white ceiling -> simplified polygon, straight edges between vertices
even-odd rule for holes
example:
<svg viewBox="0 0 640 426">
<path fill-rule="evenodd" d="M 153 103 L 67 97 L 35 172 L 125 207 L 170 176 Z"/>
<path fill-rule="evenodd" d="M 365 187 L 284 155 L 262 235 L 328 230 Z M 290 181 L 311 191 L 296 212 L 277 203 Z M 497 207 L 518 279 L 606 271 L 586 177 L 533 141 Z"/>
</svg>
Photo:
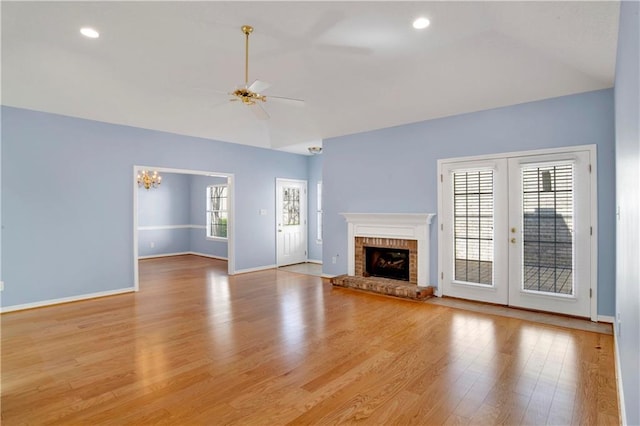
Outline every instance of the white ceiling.
<svg viewBox="0 0 640 426">
<path fill-rule="evenodd" d="M 324 138 L 604 88 L 613 87 L 619 7 L 619 2 L 391 2 L 2 2 L 2 104 L 108 122 L 263 147 L 303 152 L 309 145 L 320 145 Z M 245 23 L 256 27 L 250 41 L 250 80 L 259 79 L 273 84 L 264 94 L 305 99 L 304 108 L 268 101 L 265 107 L 271 117 L 268 121 L 257 121 L 244 104 L 228 102 L 225 94 L 244 82 L 244 36 L 239 28 Z M 81 26 L 91 26 L 101 31 L 100 39 L 90 40 L 78 34 Z M 422 15 L 431 19 L 431 26 L 421 32 L 410 27 L 413 20 Z"/>
</svg>

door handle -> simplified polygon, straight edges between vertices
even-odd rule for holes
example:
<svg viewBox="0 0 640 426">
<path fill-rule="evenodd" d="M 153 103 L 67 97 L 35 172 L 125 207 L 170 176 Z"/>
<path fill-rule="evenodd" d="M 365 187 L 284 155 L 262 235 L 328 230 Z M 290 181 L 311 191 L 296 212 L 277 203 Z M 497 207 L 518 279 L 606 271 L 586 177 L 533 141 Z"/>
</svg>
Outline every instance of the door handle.
<svg viewBox="0 0 640 426">
<path fill-rule="evenodd" d="M 511 238 L 510 242 L 514 244 L 516 243 L 516 238 Z"/>
</svg>

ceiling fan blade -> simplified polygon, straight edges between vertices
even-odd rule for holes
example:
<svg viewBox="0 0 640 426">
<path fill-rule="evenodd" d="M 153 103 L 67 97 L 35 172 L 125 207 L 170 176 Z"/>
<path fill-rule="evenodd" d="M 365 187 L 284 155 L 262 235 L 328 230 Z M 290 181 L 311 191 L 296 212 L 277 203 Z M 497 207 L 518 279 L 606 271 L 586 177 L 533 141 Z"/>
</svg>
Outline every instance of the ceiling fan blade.
<svg viewBox="0 0 640 426">
<path fill-rule="evenodd" d="M 286 103 L 293 106 L 304 106 L 305 102 L 304 100 L 299 99 L 291 98 L 276 96 L 267 96 L 267 99 L 277 101 L 282 103 Z"/>
<path fill-rule="evenodd" d="M 270 87 L 270 83 L 264 82 L 259 80 L 255 80 L 248 88 L 248 90 L 253 92 L 256 93 L 260 93 Z"/>
<path fill-rule="evenodd" d="M 257 119 L 262 120 L 266 120 L 270 118 L 269 114 L 265 111 L 263 107 L 258 103 L 255 103 L 248 106 Z"/>
</svg>

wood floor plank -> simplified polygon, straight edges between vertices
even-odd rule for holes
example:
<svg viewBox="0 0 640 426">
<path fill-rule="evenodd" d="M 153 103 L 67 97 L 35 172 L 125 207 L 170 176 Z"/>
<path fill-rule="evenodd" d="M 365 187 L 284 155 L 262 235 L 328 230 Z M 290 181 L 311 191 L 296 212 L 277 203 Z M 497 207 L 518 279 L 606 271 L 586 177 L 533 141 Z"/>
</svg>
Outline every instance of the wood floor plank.
<svg viewBox="0 0 640 426">
<path fill-rule="evenodd" d="M 140 292 L 36 309 L 2 314 L 1 419 L 3 425 L 32 424 L 166 424 L 170 425 L 363 423 L 368 424 L 619 424 L 612 336 L 429 303 L 402 300 L 332 287 L 325 279 L 275 269 L 228 277 L 224 261 L 189 255 L 140 261 Z"/>
</svg>

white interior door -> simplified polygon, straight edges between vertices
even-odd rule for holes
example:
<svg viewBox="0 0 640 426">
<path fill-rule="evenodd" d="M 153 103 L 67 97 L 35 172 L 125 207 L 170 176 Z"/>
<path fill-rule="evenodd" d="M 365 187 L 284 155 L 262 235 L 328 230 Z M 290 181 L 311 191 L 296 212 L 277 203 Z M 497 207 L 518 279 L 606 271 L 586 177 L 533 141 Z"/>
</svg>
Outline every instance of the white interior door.
<svg viewBox="0 0 640 426">
<path fill-rule="evenodd" d="M 442 236 L 440 246 L 442 295 L 592 318 L 592 290 L 595 286 L 592 264 L 595 254 L 592 248 L 592 211 L 590 167 L 592 153 L 587 150 L 543 155 L 515 155 L 510 157 L 441 163 L 440 215 Z"/>
<path fill-rule="evenodd" d="M 277 253 L 277 266 L 280 266 L 304 262 L 307 260 L 307 182 L 299 180 L 276 179 L 276 231 Z"/>
</svg>

